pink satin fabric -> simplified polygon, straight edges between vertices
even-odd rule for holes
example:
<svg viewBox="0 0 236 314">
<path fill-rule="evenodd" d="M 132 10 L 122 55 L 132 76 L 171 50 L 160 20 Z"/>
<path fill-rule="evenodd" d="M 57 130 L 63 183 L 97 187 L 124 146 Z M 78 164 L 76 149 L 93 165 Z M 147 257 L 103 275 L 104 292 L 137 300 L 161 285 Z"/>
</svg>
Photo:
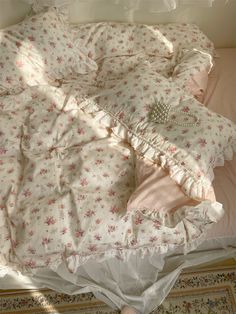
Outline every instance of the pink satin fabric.
<svg viewBox="0 0 236 314">
<path fill-rule="evenodd" d="M 136 182 L 137 188 L 129 199 L 127 209 L 128 211 L 135 210 L 141 210 L 147 207 L 150 211 L 157 210 L 166 213 L 170 213 L 174 211 L 178 208 L 185 205 L 197 205 L 198 202 L 189 198 L 185 195 L 177 184 L 170 178 L 169 174 L 158 165 L 151 162 L 145 159 L 139 158 L 141 159 L 137 159 L 136 166 Z M 208 199 L 214 201 L 215 199 L 213 189 L 209 195 Z"/>
</svg>

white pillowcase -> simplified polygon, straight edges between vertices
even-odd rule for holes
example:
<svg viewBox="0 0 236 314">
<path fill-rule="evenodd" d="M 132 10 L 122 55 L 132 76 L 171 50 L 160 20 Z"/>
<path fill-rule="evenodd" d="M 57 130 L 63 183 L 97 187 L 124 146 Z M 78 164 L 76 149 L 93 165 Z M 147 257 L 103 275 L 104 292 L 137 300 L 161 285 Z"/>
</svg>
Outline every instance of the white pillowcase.
<svg viewBox="0 0 236 314">
<path fill-rule="evenodd" d="M 216 113 L 212 112 L 202 105 L 191 95 L 186 93 L 177 85 L 153 70 L 147 63 L 139 66 L 112 88 L 103 92 L 92 100 L 88 100 L 80 105 L 87 112 L 97 116 L 106 126 L 111 127 L 116 135 L 129 142 L 138 153 L 162 165 L 162 167 L 168 169 L 172 178 L 178 183 L 189 197 L 200 200 L 205 199 L 214 176 L 213 168 L 224 163 L 224 160 L 232 159 L 233 153 L 236 149 L 236 127 L 233 122 Z M 164 103 L 171 106 L 170 120 L 163 124 L 155 123 L 149 117 L 156 100 L 158 101 L 162 98 Z M 179 121 L 181 125 L 174 123 Z"/>
<path fill-rule="evenodd" d="M 19 92 L 29 86 L 49 84 L 57 85 L 59 80 L 71 77 L 78 73 L 84 74 L 97 68 L 96 64 L 88 57 L 85 50 L 75 46 L 73 40 L 73 36 L 65 23 L 59 17 L 55 9 L 51 9 L 48 11 L 31 17 L 18 24 L 0 31 L 0 94 L 7 93 L 14 93 Z"/>
</svg>

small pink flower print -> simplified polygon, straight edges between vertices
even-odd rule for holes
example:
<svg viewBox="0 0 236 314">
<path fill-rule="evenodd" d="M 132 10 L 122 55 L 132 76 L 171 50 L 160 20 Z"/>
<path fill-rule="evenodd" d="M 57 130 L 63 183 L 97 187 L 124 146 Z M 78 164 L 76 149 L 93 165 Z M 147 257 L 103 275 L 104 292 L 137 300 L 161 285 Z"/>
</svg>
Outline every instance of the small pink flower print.
<svg viewBox="0 0 236 314">
<path fill-rule="evenodd" d="M 85 130 L 82 128 L 78 128 L 77 131 L 78 134 L 81 135 L 85 134 Z"/>
<path fill-rule="evenodd" d="M 132 245 L 130 246 L 134 246 L 137 245 L 138 241 L 137 243 L 137 239 L 132 239 L 130 243 Z"/>
<path fill-rule="evenodd" d="M 111 234 L 109 233 L 116 232 L 114 231 L 118 228 L 116 226 L 112 225 L 108 225 L 108 233 Z"/>
<path fill-rule="evenodd" d="M 31 42 L 35 41 L 35 37 L 31 35 L 32 36 L 28 36 L 28 38 Z"/>
<path fill-rule="evenodd" d="M 36 262 L 31 259 L 29 260 L 24 262 L 24 265 L 27 267 L 35 268 L 36 266 Z"/>
<path fill-rule="evenodd" d="M 88 246 L 88 250 L 92 252 L 96 252 L 97 250 L 97 246 L 95 244 L 91 244 Z"/>
<path fill-rule="evenodd" d="M 68 168 L 69 171 L 73 171 L 76 170 L 76 165 L 73 163 L 69 165 Z"/>
<path fill-rule="evenodd" d="M 182 111 L 187 113 L 188 111 L 189 113 L 190 109 L 188 106 L 184 106 L 186 107 L 183 107 Z"/>
<path fill-rule="evenodd" d="M 91 217 L 95 215 L 95 212 L 92 210 L 87 210 L 84 216 L 85 217 Z"/>
<path fill-rule="evenodd" d="M 204 176 L 204 173 L 202 171 L 198 171 L 197 173 L 197 177 L 200 178 Z"/>
<path fill-rule="evenodd" d="M 142 224 L 143 220 L 141 217 L 142 216 L 137 216 L 134 221 L 135 225 L 139 225 Z"/>
<path fill-rule="evenodd" d="M 198 140 L 198 144 L 202 147 L 205 147 L 207 145 L 207 141 L 203 138 L 199 138 Z"/>
<path fill-rule="evenodd" d="M 176 235 L 180 235 L 182 233 L 178 230 L 175 230 L 174 233 Z"/>
<path fill-rule="evenodd" d="M 78 196 L 77 200 L 85 200 L 86 196 L 81 194 L 79 195 Z"/>
<path fill-rule="evenodd" d="M 54 199 L 49 199 L 48 201 L 48 205 L 50 205 L 55 204 L 56 200 Z"/>
<path fill-rule="evenodd" d="M 116 194 L 117 193 L 113 190 L 112 189 L 108 190 L 108 195 L 111 196 L 115 196 Z"/>
<path fill-rule="evenodd" d="M 17 241 L 12 240 L 11 243 L 12 241 L 12 246 L 14 249 L 18 247 L 17 246 L 19 245 L 19 242 L 16 240 Z"/>
<path fill-rule="evenodd" d="M 37 252 L 36 251 L 34 248 L 30 247 L 29 246 L 27 250 L 30 254 L 34 254 L 33 255 Z"/>
<path fill-rule="evenodd" d="M 45 266 L 49 266 L 51 262 L 51 258 L 49 257 L 45 260 L 44 264 Z"/>
<path fill-rule="evenodd" d="M 95 240 L 100 241 L 102 237 L 99 235 L 97 234 L 94 236 Z"/>
<path fill-rule="evenodd" d="M 84 233 L 84 231 L 80 230 L 76 230 L 75 233 L 75 237 L 78 238 L 79 238 L 83 237 Z"/>
<path fill-rule="evenodd" d="M 155 220 L 153 225 L 155 229 L 159 229 L 158 230 L 161 228 L 161 224 L 160 221 L 156 220 Z"/>
<path fill-rule="evenodd" d="M 39 174 L 42 175 L 46 174 L 48 172 L 46 168 L 45 170 L 44 168 L 40 170 Z"/>
<path fill-rule="evenodd" d="M 34 235 L 34 231 L 32 230 L 30 230 L 28 234 L 29 234 L 30 238 L 31 237 Z"/>
<path fill-rule="evenodd" d="M 64 227 L 61 231 L 60 233 L 63 235 L 67 233 L 68 232 L 68 228 Z"/>
<path fill-rule="evenodd" d="M 2 147 L 0 147 L 0 155 L 5 155 L 7 153 L 7 149 L 6 149 Z"/>
<path fill-rule="evenodd" d="M 82 178 L 80 181 L 80 185 L 83 186 L 87 186 L 88 184 L 88 182 L 86 178 Z"/>
<path fill-rule="evenodd" d="M 152 243 L 157 241 L 159 239 L 155 236 L 151 236 L 153 237 L 150 237 L 149 241 Z"/>
<path fill-rule="evenodd" d="M 120 112 L 118 116 L 118 117 L 120 120 L 124 119 L 125 115 L 125 113 L 124 112 Z"/>
<path fill-rule="evenodd" d="M 45 224 L 49 225 L 53 225 L 57 222 L 56 221 L 53 216 L 50 216 L 46 218 L 45 223 Z"/>
<path fill-rule="evenodd" d="M 15 169 L 11 168 L 7 170 L 8 175 L 9 174 L 13 173 L 14 170 Z"/>
<path fill-rule="evenodd" d="M 24 64 L 21 60 L 17 60 L 16 62 L 16 66 L 19 68 L 21 68 L 25 65 Z"/>
<path fill-rule="evenodd" d="M 97 137 L 95 136 L 91 136 L 90 139 L 92 141 L 96 141 L 97 139 Z"/>
<path fill-rule="evenodd" d="M 7 234 L 4 239 L 5 241 L 9 241 L 11 238 L 10 234 Z"/>
<path fill-rule="evenodd" d="M 96 224 L 100 224 L 101 223 L 101 219 L 96 219 L 95 223 L 96 221 Z"/>
<path fill-rule="evenodd" d="M 74 214 L 72 210 L 71 210 L 69 211 L 68 212 L 68 216 L 73 217 L 74 217 Z"/>
<path fill-rule="evenodd" d="M 170 146 L 168 149 L 169 152 L 171 153 L 175 153 L 177 149 L 175 146 Z"/>
<path fill-rule="evenodd" d="M 114 206 L 110 209 L 110 211 L 113 215 L 114 214 L 119 212 L 120 210 L 118 207 Z"/>
<path fill-rule="evenodd" d="M 58 64 L 61 64 L 63 60 L 63 58 L 61 57 L 57 57 L 57 59 L 56 59 Z"/>
<path fill-rule="evenodd" d="M 53 48 L 55 48 L 56 47 L 56 43 L 54 42 L 49 42 L 49 45 Z"/>
<path fill-rule="evenodd" d="M 18 42 L 15 42 L 16 47 L 19 48 L 22 46 L 21 42 L 17 41 Z"/>
<path fill-rule="evenodd" d="M 103 160 L 97 159 L 95 162 L 96 165 L 99 165 L 103 163 Z"/>
<path fill-rule="evenodd" d="M 23 191 L 23 195 L 26 197 L 28 197 L 32 195 L 31 191 L 28 189 L 27 189 Z"/>
<path fill-rule="evenodd" d="M 185 147 L 186 148 L 190 148 L 191 147 L 191 143 L 190 142 L 186 142 Z"/>
</svg>

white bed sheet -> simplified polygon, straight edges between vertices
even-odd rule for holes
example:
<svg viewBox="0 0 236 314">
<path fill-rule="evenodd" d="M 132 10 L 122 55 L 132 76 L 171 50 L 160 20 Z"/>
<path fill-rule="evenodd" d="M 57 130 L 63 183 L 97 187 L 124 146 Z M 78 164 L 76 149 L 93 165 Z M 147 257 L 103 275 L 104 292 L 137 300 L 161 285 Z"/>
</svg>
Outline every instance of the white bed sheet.
<svg viewBox="0 0 236 314">
<path fill-rule="evenodd" d="M 123 262 L 114 258 L 108 260 L 98 264 L 91 261 L 80 267 L 76 274 L 71 274 L 63 266 L 59 267 L 56 274 L 51 271 L 42 269 L 35 274 L 34 278 L 30 278 L 13 272 L 0 279 L 0 289 L 27 288 L 42 288 L 46 287 L 70 294 L 93 292 L 101 299 L 114 308 L 121 308 L 125 305 L 131 305 L 141 313 L 148 313 L 161 303 L 168 293 L 173 285 L 182 269 L 208 262 L 232 257 L 236 258 L 236 230 L 233 224 L 236 214 L 235 171 L 235 158 L 234 161 L 224 167 L 216 170 L 216 177 L 214 184 L 217 199 L 223 203 L 226 211 L 225 217 L 208 233 L 208 237 L 204 243 L 195 251 L 185 256 L 177 253 L 171 256 L 156 254 L 150 257 L 141 258 L 141 256 L 135 255 L 130 257 L 128 262 Z M 215 71 L 219 71 L 216 90 L 211 95 L 218 91 L 220 85 L 225 83 L 224 78 L 228 78 L 227 71 L 232 71 L 232 64 L 229 60 L 229 54 L 223 50 L 218 53 L 222 56 L 217 62 Z M 228 66 L 223 66 L 224 77 L 222 75 L 222 65 L 220 70 L 217 63 L 222 64 L 224 58 L 227 59 Z M 224 106 L 218 108 L 220 113 L 224 114 L 230 110 L 224 103 Z M 214 109 L 211 104 L 215 102 L 207 96 L 206 99 L 207 104 Z M 231 97 L 236 98 L 235 89 L 231 89 Z M 212 78 L 210 78 L 209 86 L 213 85 Z M 222 183 L 223 182 L 228 182 L 228 188 Z M 231 110 L 235 110 L 232 106 Z"/>
</svg>

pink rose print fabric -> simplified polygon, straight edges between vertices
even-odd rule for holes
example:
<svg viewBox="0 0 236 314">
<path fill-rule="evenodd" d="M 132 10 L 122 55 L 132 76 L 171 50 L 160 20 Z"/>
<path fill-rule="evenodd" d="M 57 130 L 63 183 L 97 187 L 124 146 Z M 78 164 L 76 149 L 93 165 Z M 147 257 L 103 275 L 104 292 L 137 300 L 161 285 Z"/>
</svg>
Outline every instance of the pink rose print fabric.
<svg viewBox="0 0 236 314">
<path fill-rule="evenodd" d="M 111 135 L 109 130 L 103 127 L 89 116 L 81 112 L 69 85 L 63 85 L 63 89 L 47 86 L 30 88 L 19 95 L 1 96 L 0 107 L 0 229 L 0 261 L 2 267 L 7 266 L 24 272 L 40 267 L 48 267 L 54 270 L 60 263 L 65 263 L 69 270 L 73 272 L 83 263 L 92 258 L 98 261 L 113 256 L 124 258 L 136 250 L 141 250 L 145 254 L 155 251 L 166 252 L 178 247 L 188 250 L 195 247 L 202 237 L 203 231 L 221 216 L 221 206 L 217 203 L 213 205 L 208 201 L 193 206 L 187 205 L 181 206 L 173 217 L 172 222 L 166 223 L 161 216 L 150 217 L 148 213 L 135 210 L 127 211 L 127 203 L 135 188 L 135 153 L 130 146 Z"/>
<path fill-rule="evenodd" d="M 212 42 L 202 33 L 196 25 L 190 24 L 169 24 L 165 25 L 161 24 L 157 25 L 132 24 L 122 23 L 113 23 L 95 23 L 80 25 L 75 31 L 78 45 L 86 46 L 89 52 L 89 55 L 93 60 L 124 55 L 129 56 L 144 53 L 158 57 L 165 57 L 169 58 L 180 50 L 184 48 L 192 50 L 193 48 L 210 53 L 212 53 L 214 49 Z"/>
<path fill-rule="evenodd" d="M 151 26 L 110 23 L 103 23 L 82 25 L 70 33 L 52 9 L 1 32 L 0 81 L 1 93 L 10 94 L 0 96 L 0 268 L 9 267 L 22 272 L 33 273 L 35 269 L 44 267 L 56 270 L 62 263 L 72 272 L 88 260 L 94 259 L 98 262 L 115 256 L 125 260 L 129 255 L 139 251 L 144 255 L 156 252 L 165 253 L 180 249 L 184 252 L 194 249 L 202 242 L 208 228 L 223 216 L 222 205 L 205 197 L 210 187 L 213 176 L 212 168 L 231 158 L 235 147 L 235 125 L 228 120 L 207 110 L 194 98 L 195 92 L 189 86 L 189 82 L 204 69 L 209 72 L 209 58 L 214 50 L 212 44 L 195 25 L 177 24 Z M 140 186 L 135 180 L 139 155 L 147 156 L 153 166 L 157 162 L 169 173 L 173 184 L 178 183 L 187 196 L 181 204 L 172 199 L 173 206 L 165 212 L 160 208 L 151 208 L 130 202 Z M 181 113 L 192 112 L 200 121 L 193 127 L 185 127 L 170 123 L 160 125 L 148 120 L 154 101 L 162 99 Z M 159 198 L 158 189 L 153 195 Z M 156 176 L 151 188 L 155 188 Z M 57 84 L 60 79 L 60 87 L 52 86 Z M 173 120 L 178 118 L 173 111 Z"/>
<path fill-rule="evenodd" d="M 0 31 L 1 52 L 0 55 L 0 94 L 7 93 L 12 93 L 19 92 L 28 86 L 42 85 L 49 84 L 58 85 L 58 81 L 64 78 L 70 78 L 74 76 L 78 73 L 85 73 L 96 70 L 96 65 L 87 55 L 86 49 L 79 47 L 75 48 L 72 34 L 67 26 L 62 22 L 54 9 L 50 9 L 48 12 L 39 14 L 29 18 L 18 24 Z"/>
<path fill-rule="evenodd" d="M 197 200 L 205 199 L 214 176 L 213 168 L 224 163 L 224 160 L 231 159 L 236 148 L 236 127 L 234 123 L 218 114 L 211 112 L 190 95 L 183 93 L 182 89 L 171 80 L 156 72 L 147 62 L 140 65 L 117 83 L 113 88 L 101 91 L 98 95 L 80 105 L 86 112 L 100 115 L 102 110 L 107 116 L 103 119 L 104 124 L 111 127 L 114 133 L 121 138 L 128 141 L 138 153 L 161 165 L 169 171 L 171 176 L 182 188 L 185 194 Z M 155 103 L 161 100 L 170 107 L 170 121 L 164 124 L 156 123 L 150 120 L 150 114 Z M 190 111 L 193 117 L 186 116 Z M 180 125 L 173 123 L 180 120 Z"/>
</svg>

